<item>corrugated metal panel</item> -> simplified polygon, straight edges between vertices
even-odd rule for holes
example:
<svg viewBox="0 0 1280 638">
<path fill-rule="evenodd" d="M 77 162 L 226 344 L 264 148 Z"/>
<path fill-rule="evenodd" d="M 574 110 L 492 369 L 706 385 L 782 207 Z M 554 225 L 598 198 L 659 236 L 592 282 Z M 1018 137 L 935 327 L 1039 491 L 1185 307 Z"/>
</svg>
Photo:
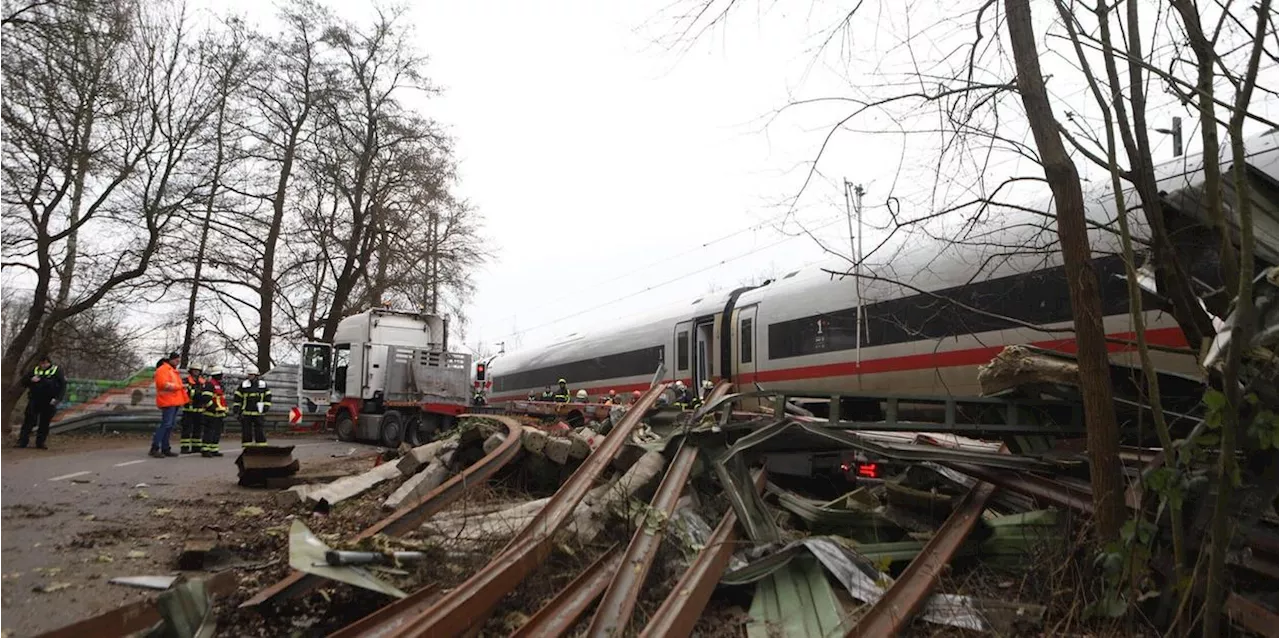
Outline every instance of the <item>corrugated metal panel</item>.
<svg viewBox="0 0 1280 638">
<path fill-rule="evenodd" d="M 750 612 L 751 620 L 747 626 L 748 638 L 804 637 L 842 636 L 846 630 L 843 620 L 842 607 L 822 568 L 813 556 L 805 555 L 796 557 L 786 566 L 758 583 Z"/>
</svg>

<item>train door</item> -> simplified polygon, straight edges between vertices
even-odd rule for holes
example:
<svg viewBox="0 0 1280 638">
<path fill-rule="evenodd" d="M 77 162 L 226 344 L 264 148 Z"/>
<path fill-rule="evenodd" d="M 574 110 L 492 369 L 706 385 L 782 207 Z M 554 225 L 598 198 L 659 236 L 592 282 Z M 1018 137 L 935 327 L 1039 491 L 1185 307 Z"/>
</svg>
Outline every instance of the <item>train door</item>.
<svg viewBox="0 0 1280 638">
<path fill-rule="evenodd" d="M 735 330 L 737 355 L 736 359 L 737 373 L 734 377 L 739 384 L 738 391 L 749 391 L 756 377 L 758 352 L 756 346 L 757 341 L 755 337 L 758 330 L 756 323 L 757 306 L 753 304 L 737 310 Z"/>
<path fill-rule="evenodd" d="M 693 325 L 692 321 L 685 321 L 676 324 L 673 337 L 675 354 L 671 380 L 676 381 L 691 377 L 691 358 L 690 354 L 691 348 L 691 334 Z"/>
<path fill-rule="evenodd" d="M 714 337 L 714 319 L 708 319 L 698 323 L 695 328 L 695 358 L 692 381 L 696 392 L 700 392 L 703 381 L 711 379 L 714 373 L 711 355 L 711 348 Z"/>
</svg>

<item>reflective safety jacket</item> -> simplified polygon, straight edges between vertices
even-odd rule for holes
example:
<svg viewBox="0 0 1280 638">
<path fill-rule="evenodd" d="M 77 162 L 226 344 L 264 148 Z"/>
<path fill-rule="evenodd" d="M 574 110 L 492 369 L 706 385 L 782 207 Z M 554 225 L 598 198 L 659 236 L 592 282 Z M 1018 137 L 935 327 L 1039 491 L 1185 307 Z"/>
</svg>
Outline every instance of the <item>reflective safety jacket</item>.
<svg viewBox="0 0 1280 638">
<path fill-rule="evenodd" d="M 51 365 L 45 369 L 38 366 L 33 369 L 31 376 L 23 378 L 23 384 L 28 388 L 29 396 L 29 401 L 46 404 L 55 399 L 61 401 L 66 384 L 64 376 L 57 365 Z"/>
<path fill-rule="evenodd" d="M 184 379 L 184 385 L 188 395 L 189 399 L 188 403 L 183 406 L 183 412 L 199 413 L 203 413 L 204 403 L 203 395 L 206 381 L 202 376 L 194 376 L 189 373 Z"/>
<path fill-rule="evenodd" d="M 213 378 L 209 378 L 202 383 L 201 393 L 203 412 L 206 416 L 221 418 L 226 416 L 228 412 L 228 407 L 224 391 L 219 381 Z"/>
<path fill-rule="evenodd" d="M 270 410 L 272 398 L 270 389 L 262 378 L 255 381 L 245 380 L 235 391 L 233 397 L 233 405 L 238 408 L 241 414 L 251 416 L 256 416 L 264 414 Z"/>
<path fill-rule="evenodd" d="M 157 407 L 162 408 L 183 406 L 188 403 L 189 397 L 183 385 L 181 377 L 176 368 L 164 360 L 156 369 L 154 380 L 157 392 L 156 403 Z"/>
<path fill-rule="evenodd" d="M 560 387 L 553 393 L 552 399 L 554 402 L 567 403 L 571 401 L 572 396 L 567 388 L 568 387 Z"/>
</svg>

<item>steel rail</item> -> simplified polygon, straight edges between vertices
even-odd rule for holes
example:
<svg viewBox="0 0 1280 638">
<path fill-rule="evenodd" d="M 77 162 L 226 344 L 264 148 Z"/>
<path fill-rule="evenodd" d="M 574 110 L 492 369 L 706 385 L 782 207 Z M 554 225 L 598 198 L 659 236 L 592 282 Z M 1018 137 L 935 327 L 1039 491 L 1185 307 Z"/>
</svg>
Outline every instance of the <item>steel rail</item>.
<svg viewBox="0 0 1280 638">
<path fill-rule="evenodd" d="M 431 583 L 417 590 L 405 598 L 396 600 L 382 609 L 395 610 L 394 618 L 406 619 L 435 603 L 440 597 L 440 586 L 436 583 Z M 328 638 L 376 638 L 387 635 L 399 628 L 399 624 L 381 624 L 371 620 L 372 616 L 366 616 L 328 636 Z"/>
<path fill-rule="evenodd" d="M 424 612 L 416 613 L 405 622 L 404 616 L 384 608 L 370 615 L 370 627 L 395 623 L 400 627 L 388 635 L 398 636 L 460 636 L 484 620 L 499 601 L 542 564 L 550 554 L 555 533 L 560 529 L 591 488 L 596 478 L 610 465 L 642 418 L 666 388 L 666 383 L 654 386 L 632 405 L 624 417 L 599 446 L 561 487 L 541 511 L 502 552 L 467 580 L 452 590 Z"/>
<path fill-rule="evenodd" d="M 659 608 L 648 621 L 639 638 L 682 638 L 692 635 L 696 623 L 728 565 L 732 555 L 737 534 L 737 517 L 733 508 L 729 508 L 698 554 L 681 576 Z M 755 481 L 755 489 L 761 490 L 767 481 L 765 471 L 758 471 Z"/>
<path fill-rule="evenodd" d="M 1269 638 L 1274 638 L 1280 634 L 1280 620 L 1275 613 L 1264 606 L 1233 592 L 1228 595 L 1223 609 L 1231 621 L 1248 630 Z"/>
<path fill-rule="evenodd" d="M 845 636 L 852 638 L 860 636 L 885 637 L 897 635 L 923 605 L 942 572 L 976 524 L 986 506 L 987 501 L 997 488 L 994 484 L 980 481 L 973 486 L 959 506 L 890 588 Z"/>
<path fill-rule="evenodd" d="M 1047 479 L 1033 475 L 1004 472 L 972 464 L 944 461 L 939 464 L 985 482 L 992 483 L 1009 490 L 1087 515 L 1092 516 L 1095 510 L 1090 495 L 1081 493 Z"/>
<path fill-rule="evenodd" d="M 562 591 L 512 634 L 510 638 L 557 638 L 567 633 L 591 604 L 604 593 L 613 573 L 617 571 L 623 557 L 621 545 L 616 545 L 601 556 Z"/>
<path fill-rule="evenodd" d="M 520 451 L 522 425 L 514 419 L 502 416 L 483 415 L 499 421 L 508 429 L 501 445 L 484 457 L 416 501 L 405 505 L 360 533 L 352 540 L 359 541 L 380 534 L 399 536 L 420 526 L 426 519 L 458 499 L 472 486 L 482 483 L 517 456 Z M 285 578 L 262 590 L 239 606 L 243 608 L 255 607 L 269 601 L 288 599 L 309 591 L 325 580 L 321 577 L 295 571 Z M 473 417 L 478 415 L 465 414 L 459 418 Z"/>
<path fill-rule="evenodd" d="M 622 569 L 617 570 L 587 630 L 587 635 L 593 638 L 602 638 L 623 634 L 628 626 L 641 588 L 647 577 L 665 533 L 666 523 L 672 515 L 698 455 L 698 447 L 686 443 L 676 455 L 652 500 L 644 521 L 638 526 L 628 547 L 622 563 Z M 655 525 L 650 516 L 660 517 Z"/>
</svg>

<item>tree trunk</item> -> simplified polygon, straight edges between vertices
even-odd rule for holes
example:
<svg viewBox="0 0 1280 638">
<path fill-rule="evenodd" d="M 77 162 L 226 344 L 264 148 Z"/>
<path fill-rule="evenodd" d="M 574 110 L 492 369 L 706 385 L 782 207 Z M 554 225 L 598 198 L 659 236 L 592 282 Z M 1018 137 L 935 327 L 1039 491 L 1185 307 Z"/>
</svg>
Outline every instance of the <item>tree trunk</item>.
<svg viewBox="0 0 1280 638">
<path fill-rule="evenodd" d="M 1236 441 L 1241 425 L 1241 417 L 1246 411 L 1240 376 L 1247 344 L 1253 335 L 1255 307 L 1253 297 L 1254 255 L 1254 239 L 1243 131 L 1243 123 L 1249 107 L 1259 68 L 1262 49 L 1265 43 L 1271 4 L 1269 0 L 1262 0 L 1259 7 L 1253 47 L 1245 76 L 1239 85 L 1228 129 L 1232 155 L 1237 214 L 1240 230 L 1239 268 L 1235 304 L 1236 319 L 1231 327 L 1228 357 L 1223 367 L 1222 382 L 1226 398 L 1221 427 L 1221 439 L 1216 480 L 1217 491 L 1211 524 L 1211 545 L 1204 613 L 1203 632 L 1207 637 L 1220 635 L 1221 616 L 1226 593 L 1226 569 L 1225 560 L 1233 531 L 1230 510 L 1237 472 L 1235 457 Z"/>
<path fill-rule="evenodd" d="M 1010 41 L 1017 72 L 1017 84 L 1053 196 L 1070 301 L 1073 313 L 1081 387 L 1086 413 L 1087 439 L 1098 539 L 1104 541 L 1117 538 L 1124 519 L 1122 496 L 1123 485 L 1119 460 L 1119 434 L 1111 394 L 1110 377 L 1097 276 L 1092 267 L 1083 199 L 1078 173 L 1061 140 L 1041 73 L 1028 0 L 1005 0 Z"/>
<path fill-rule="evenodd" d="M 191 344 L 194 334 L 196 307 L 208 242 L 208 238 L 225 156 L 223 138 L 227 97 L 225 83 L 219 104 L 215 130 L 215 162 L 210 191 L 206 204 L 197 251 L 196 259 L 188 305 L 183 338 L 180 351 L 182 363 L 189 366 L 191 362 L 190 355 Z"/>
</svg>

